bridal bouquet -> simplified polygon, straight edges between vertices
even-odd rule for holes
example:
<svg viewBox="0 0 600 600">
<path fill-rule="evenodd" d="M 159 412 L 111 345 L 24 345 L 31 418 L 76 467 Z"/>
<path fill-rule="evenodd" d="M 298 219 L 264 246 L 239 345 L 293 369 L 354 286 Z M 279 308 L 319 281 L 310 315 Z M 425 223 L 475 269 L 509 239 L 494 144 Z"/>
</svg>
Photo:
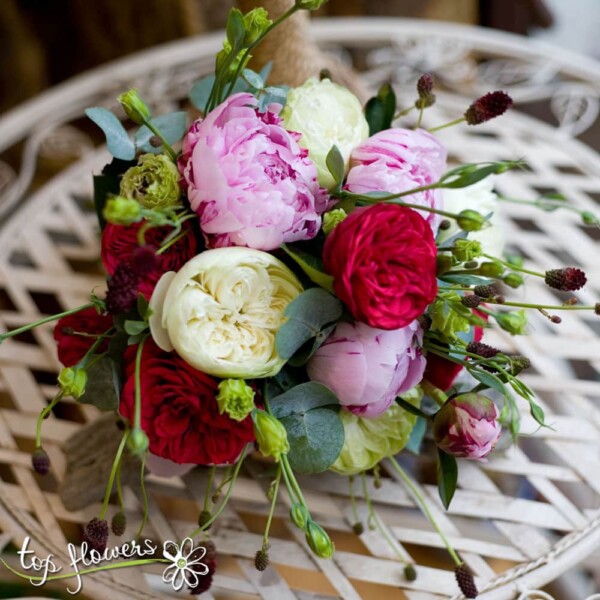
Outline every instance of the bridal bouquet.
<svg viewBox="0 0 600 600">
<path fill-rule="evenodd" d="M 532 418 L 545 427 L 544 414 L 519 374 L 530 365 L 527 357 L 508 355 L 482 341 L 487 327 L 496 326 L 516 336 L 527 333 L 527 309 L 540 311 L 557 324 L 556 310 L 600 310 L 566 297 L 564 304 L 551 307 L 510 301 L 507 292 L 526 283 L 525 277 L 541 277 L 554 289 L 571 293 L 586 284 L 585 274 L 577 268 L 552 265 L 544 274 L 525 268 L 520 258 L 503 256 L 503 234 L 492 177 L 523 165 L 522 161 L 448 166 L 446 149 L 433 132 L 449 125 L 476 126 L 502 114 L 513 101 L 499 90 L 475 99 L 458 120 L 426 131 L 420 127 L 423 111 L 436 102 L 432 77 L 425 73 L 417 82 L 414 104 L 400 110 L 392 87 L 385 84 L 363 109 L 357 97 L 325 75 L 294 89 L 266 85 L 268 67 L 258 74 L 247 67 L 253 48 L 280 22 L 298 10 L 318 8 L 324 0 L 300 0 L 274 23 L 263 9 L 229 12 L 226 40 L 216 58 L 215 73 L 194 86 L 190 98 L 198 112 L 154 116 L 135 89 L 120 95 L 119 102 L 137 129 L 132 139 L 117 117 L 102 107 L 89 109 L 86 114 L 105 132 L 113 159 L 94 180 L 96 205 L 102 234 L 101 258 L 108 275 L 106 294 L 92 294 L 88 304 L 2 335 L 1 339 L 56 319 L 55 337 L 62 368 L 57 396 L 39 417 L 33 466 L 42 475 L 52 468 L 40 437 L 43 419 L 66 395 L 118 413 L 124 429 L 100 514 L 85 527 L 84 538 L 93 553 L 106 550 L 109 534 L 107 509 L 115 484 L 121 501 L 120 464 L 125 452 L 140 456 L 142 466 L 160 475 L 178 475 L 198 464 L 208 469 L 206 498 L 194 538 L 206 533 L 225 507 L 246 456 L 255 448 L 272 462 L 271 517 L 282 485 L 287 488 L 291 505 L 290 518 L 317 557 L 330 558 L 335 548 L 328 534 L 312 517 L 295 475 L 331 470 L 353 481 L 372 470 L 377 485 L 382 469 L 395 469 L 428 517 L 432 516 L 396 456 L 404 449 L 418 454 L 425 437 L 437 446 L 440 497 L 447 508 L 453 498 L 460 460 L 485 460 L 503 434 L 516 440 L 520 430 L 516 395 L 530 403 Z M 457 583 L 468 598 L 477 597 L 473 575 L 444 537 L 443 541 L 456 564 Z M 209 588 L 216 563 L 214 549 L 205 537 L 209 570 L 186 580 L 193 594 Z M 256 567 L 263 571 L 269 562 L 269 517 L 262 547 L 257 549 Z M 124 534 L 126 523 L 122 505 L 110 524 L 115 535 Z M 404 576 L 414 580 L 419 570 L 405 563 Z M 563 199 L 548 196 L 545 206 L 558 207 Z M 596 223 L 594 216 L 584 212 L 584 223 Z M 354 531 L 363 532 L 358 517 Z"/>
</svg>

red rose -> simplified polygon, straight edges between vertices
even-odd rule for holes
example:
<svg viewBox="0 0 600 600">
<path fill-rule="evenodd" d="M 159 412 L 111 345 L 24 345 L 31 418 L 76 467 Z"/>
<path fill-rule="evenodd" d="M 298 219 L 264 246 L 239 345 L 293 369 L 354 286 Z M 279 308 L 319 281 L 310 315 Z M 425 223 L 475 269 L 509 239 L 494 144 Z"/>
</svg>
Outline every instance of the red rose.
<svg viewBox="0 0 600 600">
<path fill-rule="evenodd" d="M 417 212 L 409 208 L 392 204 L 378 204 L 371 207 L 357 209 L 337 226 L 327 238 L 323 251 L 324 266 L 327 272 L 333 275 L 335 292 L 356 319 L 373 327 L 390 330 L 405 327 L 422 314 L 437 294 L 436 269 L 436 247 L 431 227 Z"/>
<path fill-rule="evenodd" d="M 145 297 L 149 299 L 157 282 L 166 271 L 177 271 L 194 256 L 199 252 L 198 244 L 196 236 L 189 222 L 185 222 L 182 226 L 188 233 L 158 256 L 157 267 L 142 277 L 138 289 Z M 106 225 L 102 235 L 101 258 L 108 275 L 113 276 L 119 264 L 132 258 L 136 249 L 139 248 L 137 234 L 143 223 L 137 223 L 127 227 L 110 224 Z M 158 249 L 163 241 L 173 230 L 169 227 L 154 227 L 148 229 L 145 234 L 146 244 Z"/>
<path fill-rule="evenodd" d="M 247 443 L 254 441 L 253 422 L 250 416 L 240 422 L 220 414 L 215 396 L 218 392 L 218 382 L 211 377 L 193 368 L 175 354 L 163 352 L 149 338 L 144 347 L 141 366 L 141 425 L 149 439 L 151 453 L 180 464 L 189 463 L 204 465 L 234 463 Z M 130 346 L 125 353 L 125 381 L 121 396 L 120 412 L 125 417 L 133 421 L 135 409 L 135 361 L 137 346 Z"/>
<path fill-rule="evenodd" d="M 113 318 L 109 315 L 98 315 L 96 309 L 92 307 L 66 317 L 61 318 L 56 324 L 54 331 L 54 338 L 57 343 L 57 352 L 59 360 L 64 366 L 69 367 L 78 363 L 84 356 L 93 344 L 97 338 L 77 335 L 77 332 L 94 335 L 103 334 L 113 326 Z M 108 342 L 103 342 L 98 351 L 103 352 L 107 350 Z"/>
</svg>

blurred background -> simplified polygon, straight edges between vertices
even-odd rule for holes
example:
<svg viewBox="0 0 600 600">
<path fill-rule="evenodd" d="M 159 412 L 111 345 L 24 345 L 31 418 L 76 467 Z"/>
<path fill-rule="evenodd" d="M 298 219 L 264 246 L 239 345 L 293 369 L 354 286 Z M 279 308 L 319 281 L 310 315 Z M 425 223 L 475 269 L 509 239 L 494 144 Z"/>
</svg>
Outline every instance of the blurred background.
<svg viewBox="0 0 600 600">
<path fill-rule="evenodd" d="M 145 48 L 183 37 L 196 35 L 222 27 L 233 0 L 95 0 L 1 0 L 0 5 L 0 54 L 2 61 L 0 72 L 0 113 L 48 87 L 95 66 Z M 446 0 L 331 0 L 319 11 L 318 16 L 391 16 L 424 18 L 476 24 L 526 35 L 533 35 L 588 54 L 600 56 L 600 42 L 596 34 L 600 21 L 600 3 L 596 0 Z"/>
</svg>

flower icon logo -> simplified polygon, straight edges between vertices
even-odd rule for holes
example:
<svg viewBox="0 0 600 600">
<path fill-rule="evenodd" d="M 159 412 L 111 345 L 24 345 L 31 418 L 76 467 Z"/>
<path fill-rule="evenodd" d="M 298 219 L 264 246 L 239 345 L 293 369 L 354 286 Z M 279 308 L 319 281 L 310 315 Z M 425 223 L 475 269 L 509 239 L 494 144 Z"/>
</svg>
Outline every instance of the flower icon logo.
<svg viewBox="0 0 600 600">
<path fill-rule="evenodd" d="M 194 547 L 192 539 L 188 537 L 183 540 L 179 546 L 173 542 L 165 542 L 163 550 L 163 556 L 173 562 L 164 570 L 162 579 L 166 583 L 170 583 L 175 591 L 180 591 L 185 584 L 193 588 L 199 584 L 199 575 L 206 575 L 209 571 L 208 566 L 201 562 L 207 551 L 205 547 Z"/>
</svg>

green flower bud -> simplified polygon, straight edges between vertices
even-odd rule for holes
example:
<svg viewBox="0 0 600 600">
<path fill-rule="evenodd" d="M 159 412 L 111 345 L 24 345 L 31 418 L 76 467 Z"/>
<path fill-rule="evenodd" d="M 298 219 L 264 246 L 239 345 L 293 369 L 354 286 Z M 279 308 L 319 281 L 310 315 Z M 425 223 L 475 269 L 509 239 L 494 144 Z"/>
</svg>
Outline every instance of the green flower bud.
<svg viewBox="0 0 600 600">
<path fill-rule="evenodd" d="M 310 514 L 305 506 L 294 503 L 290 510 L 290 517 L 292 521 L 299 529 L 304 530 L 310 520 Z"/>
<path fill-rule="evenodd" d="M 261 6 L 250 11 L 244 15 L 245 36 L 244 41 L 244 45 L 248 47 L 255 43 L 258 38 L 265 32 L 272 23 L 267 11 Z"/>
<path fill-rule="evenodd" d="M 148 449 L 149 445 L 149 440 L 147 434 L 143 430 L 139 429 L 133 429 L 129 437 L 128 442 L 129 447 L 133 454 L 139 456 L 143 455 Z"/>
<path fill-rule="evenodd" d="M 486 220 L 483 215 L 473 210 L 468 209 L 460 212 L 456 220 L 459 227 L 463 230 L 468 232 L 481 230 L 486 225 Z"/>
<path fill-rule="evenodd" d="M 481 243 L 475 240 L 459 239 L 455 241 L 452 249 L 452 253 L 455 259 L 460 262 L 467 262 L 479 257 L 482 253 Z"/>
<path fill-rule="evenodd" d="M 437 255 L 436 260 L 436 273 L 439 277 L 450 271 L 453 265 L 452 257 L 447 254 L 442 253 Z"/>
<path fill-rule="evenodd" d="M 181 192 L 179 184 L 179 173 L 177 167 L 168 156 L 161 154 L 144 154 L 139 157 L 138 165 L 127 170 L 123 175 L 120 186 L 120 194 L 127 198 L 136 200 L 146 208 L 159 210 L 173 207 L 178 205 Z"/>
<path fill-rule="evenodd" d="M 84 394 L 88 378 L 86 370 L 75 367 L 64 367 L 61 371 L 58 377 L 58 381 L 65 396 L 71 396 L 76 399 L 79 399 Z"/>
<path fill-rule="evenodd" d="M 323 223 L 322 228 L 325 235 L 327 235 L 340 223 L 348 216 L 344 209 L 335 209 L 325 213 L 323 216 Z"/>
<path fill-rule="evenodd" d="M 503 282 L 507 285 L 513 288 L 517 288 L 524 284 L 524 279 L 519 273 L 512 272 L 503 277 Z"/>
<path fill-rule="evenodd" d="M 316 10 L 320 8 L 328 0 L 296 0 L 296 6 L 301 9 L 308 10 Z"/>
<path fill-rule="evenodd" d="M 128 117 L 136 124 L 141 125 L 145 123 L 151 119 L 151 114 L 149 108 L 139 95 L 137 89 L 130 89 L 129 91 L 120 95 L 117 99 L 123 108 Z"/>
<path fill-rule="evenodd" d="M 111 224 L 128 226 L 142 219 L 142 207 L 135 199 L 118 196 L 108 199 L 103 211 L 104 219 Z"/>
<path fill-rule="evenodd" d="M 481 276 L 495 278 L 500 277 L 503 273 L 505 269 L 501 264 L 492 262 L 487 262 L 480 265 L 478 272 Z"/>
<path fill-rule="evenodd" d="M 254 407 L 254 401 L 255 391 L 242 379 L 227 379 L 220 382 L 218 387 L 219 392 L 216 398 L 218 405 L 220 414 L 226 413 L 231 418 L 237 421 L 242 421 L 248 416 Z"/>
<path fill-rule="evenodd" d="M 446 292 L 439 295 L 429 308 L 428 313 L 431 320 L 431 331 L 438 331 L 447 338 L 456 339 L 458 332 L 469 332 L 471 326 L 469 320 L 464 316 L 464 310 L 461 296 L 455 292 Z M 453 304 L 456 309 L 458 310 L 453 310 Z"/>
<path fill-rule="evenodd" d="M 278 461 L 282 454 L 289 452 L 289 446 L 286 429 L 281 422 L 267 412 L 256 408 L 252 413 L 254 424 L 254 431 L 260 452 L 266 457 L 272 456 Z"/>
<path fill-rule="evenodd" d="M 318 557 L 328 559 L 332 557 L 334 552 L 334 545 L 329 536 L 322 527 L 313 521 L 309 520 L 306 527 L 305 534 L 306 540 L 310 548 Z"/>
<path fill-rule="evenodd" d="M 588 211 L 584 211 L 581 213 L 581 217 L 584 224 L 589 225 L 599 225 L 600 223 L 599 219 L 592 213 Z"/>
<path fill-rule="evenodd" d="M 232 47 L 228 40 L 223 41 L 223 49 L 216 55 L 216 72 L 220 72 L 224 68 L 225 64 L 232 52 Z M 226 71 L 232 76 L 238 70 L 244 53 L 238 50 L 234 59 Z M 247 58 L 243 68 L 244 68 L 249 60 Z"/>
<path fill-rule="evenodd" d="M 525 308 L 521 310 L 509 312 L 494 313 L 493 316 L 500 327 L 513 335 L 522 335 L 526 333 L 527 320 Z"/>
</svg>

